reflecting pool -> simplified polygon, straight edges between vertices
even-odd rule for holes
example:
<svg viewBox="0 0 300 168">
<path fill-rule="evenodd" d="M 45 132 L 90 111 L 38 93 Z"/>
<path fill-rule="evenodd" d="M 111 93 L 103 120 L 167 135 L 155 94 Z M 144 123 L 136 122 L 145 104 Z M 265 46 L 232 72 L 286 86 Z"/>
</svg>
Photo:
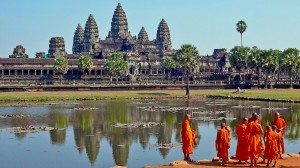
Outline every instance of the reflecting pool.
<svg viewBox="0 0 300 168">
<path fill-rule="evenodd" d="M 247 117 L 256 112 L 261 115 L 263 128 L 272 120 L 275 112 L 279 111 L 287 121 L 288 127 L 285 134 L 286 138 L 286 153 L 300 152 L 300 104 L 283 103 L 209 99 L 187 100 L 120 101 L 93 101 L 71 102 L 54 102 L 32 105 L 21 104 L 13 105 L 1 105 L 0 110 L 0 115 L 23 115 L 22 117 L 0 118 L 0 157 L 1 167 L 9 168 L 26 167 L 42 167 L 46 168 L 61 167 L 67 168 L 82 167 L 112 167 L 116 165 L 131 167 L 142 167 L 148 165 L 155 165 L 164 164 L 183 158 L 180 145 L 181 139 L 181 121 L 186 113 L 193 114 L 192 127 L 199 133 L 199 142 L 192 157 L 193 160 L 210 159 L 216 155 L 214 144 L 217 129 L 222 121 L 226 121 L 233 131 L 230 151 L 230 155 L 235 155 L 236 141 L 235 129 L 237 124 L 243 117 Z M 53 131 L 41 131 L 33 133 L 17 133 L 6 130 L 12 127 L 29 126 L 27 125 L 54 127 Z M 149 122 L 162 123 L 158 126 L 148 127 L 141 126 L 125 128 L 115 127 L 116 124 L 137 123 L 140 122 Z M 168 148 L 159 148 L 159 144 L 176 144 Z"/>
</svg>

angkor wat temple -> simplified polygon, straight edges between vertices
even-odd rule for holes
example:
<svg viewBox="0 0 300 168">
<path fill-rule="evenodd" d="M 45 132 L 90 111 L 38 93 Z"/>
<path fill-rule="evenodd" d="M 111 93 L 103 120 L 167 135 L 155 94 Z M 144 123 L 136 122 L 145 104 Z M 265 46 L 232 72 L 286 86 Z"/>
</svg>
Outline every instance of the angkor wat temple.
<svg viewBox="0 0 300 168">
<path fill-rule="evenodd" d="M 84 28 L 79 23 L 75 31 L 73 41 L 72 54 L 68 54 L 65 49 L 64 37 L 54 37 L 50 39 L 49 49 L 47 54 L 44 52 L 36 52 L 36 58 L 29 58 L 23 46 L 19 45 L 14 49 L 13 54 L 6 58 L 0 58 L 0 67 L 1 83 L 16 81 L 19 83 L 23 81 L 29 83 L 35 81 L 50 81 L 56 78 L 56 73 L 53 66 L 55 59 L 58 55 L 63 55 L 69 59 L 69 70 L 64 76 L 66 80 L 78 80 L 82 79 L 83 73 L 78 68 L 78 58 L 83 54 L 88 54 L 94 59 L 94 66 L 85 77 L 89 81 L 106 81 L 110 78 L 104 68 L 104 60 L 113 52 L 118 51 L 124 54 L 124 57 L 129 63 L 128 75 L 124 76 L 119 79 L 125 81 L 133 77 L 138 77 L 142 79 L 153 80 L 164 80 L 166 71 L 162 66 L 163 61 L 168 57 L 173 56 L 177 52 L 172 46 L 170 30 L 166 20 L 162 19 L 158 25 L 156 39 L 152 40 L 149 39 L 146 29 L 142 27 L 138 35 L 134 37 L 129 30 L 126 14 L 119 3 L 114 12 L 111 24 L 111 29 L 105 39 L 100 39 L 98 26 L 93 15 L 89 15 Z M 195 71 L 197 76 L 203 78 L 209 78 L 213 73 L 221 71 L 218 65 L 219 60 L 225 58 L 226 65 L 224 71 L 228 71 L 229 65 L 225 57 L 226 49 L 216 49 L 212 55 L 201 57 L 199 66 Z"/>
</svg>

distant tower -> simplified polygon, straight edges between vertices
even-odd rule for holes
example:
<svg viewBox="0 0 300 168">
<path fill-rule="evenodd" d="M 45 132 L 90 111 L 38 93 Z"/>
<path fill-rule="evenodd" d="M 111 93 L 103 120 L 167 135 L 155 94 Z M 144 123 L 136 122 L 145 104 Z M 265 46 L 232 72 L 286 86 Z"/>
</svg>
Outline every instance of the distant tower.
<svg viewBox="0 0 300 168">
<path fill-rule="evenodd" d="M 95 53 L 100 47 L 100 45 L 99 40 L 100 42 L 99 36 L 98 27 L 96 22 L 92 14 L 90 14 L 85 26 L 84 34 L 83 45 L 83 50 L 84 52 Z"/>
<path fill-rule="evenodd" d="M 10 58 L 28 58 L 28 56 L 25 52 L 26 50 L 22 45 L 18 45 L 14 48 L 13 53 L 13 54 L 8 57 Z"/>
<path fill-rule="evenodd" d="M 138 35 L 138 42 L 141 43 L 148 42 L 149 40 L 148 35 L 144 27 L 142 27 Z"/>
<path fill-rule="evenodd" d="M 83 52 L 83 47 L 84 35 L 84 31 L 81 25 L 79 23 L 78 25 L 75 32 L 73 39 L 73 49 L 72 47 L 73 54 L 78 54 Z"/>
<path fill-rule="evenodd" d="M 167 22 L 163 19 L 162 19 L 158 27 L 157 33 L 156 44 L 157 46 L 160 51 L 169 50 L 172 48 L 171 41 L 170 32 Z"/>
<path fill-rule="evenodd" d="M 65 50 L 65 45 L 64 38 L 62 37 L 52 37 L 50 40 L 49 48 L 48 52 L 49 56 L 49 58 L 54 58 L 58 56 L 65 56 L 67 54 Z"/>
<path fill-rule="evenodd" d="M 126 16 L 126 14 L 123 9 L 120 3 L 119 2 L 114 12 L 111 24 L 111 30 L 108 35 L 108 38 L 113 39 L 130 39 L 131 37 L 130 33 L 128 30 L 128 24 Z"/>
</svg>

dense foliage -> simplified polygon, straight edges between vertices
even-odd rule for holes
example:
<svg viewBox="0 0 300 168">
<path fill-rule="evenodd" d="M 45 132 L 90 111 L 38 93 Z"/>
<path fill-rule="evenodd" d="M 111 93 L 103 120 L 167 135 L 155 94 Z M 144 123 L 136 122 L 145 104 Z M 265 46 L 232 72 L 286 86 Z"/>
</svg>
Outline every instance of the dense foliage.
<svg viewBox="0 0 300 168">
<path fill-rule="evenodd" d="M 128 64 L 126 60 L 124 59 L 122 54 L 118 52 L 115 52 L 111 54 L 105 62 L 104 65 L 105 71 L 106 69 L 109 73 L 110 75 L 110 79 L 112 82 L 112 77 L 117 76 L 121 76 L 126 74 L 128 69 Z"/>
<path fill-rule="evenodd" d="M 69 68 L 68 61 L 65 57 L 61 56 L 58 56 L 55 60 L 54 66 L 54 70 L 60 75 L 60 80 L 62 80 L 62 76 L 67 72 Z"/>
</svg>

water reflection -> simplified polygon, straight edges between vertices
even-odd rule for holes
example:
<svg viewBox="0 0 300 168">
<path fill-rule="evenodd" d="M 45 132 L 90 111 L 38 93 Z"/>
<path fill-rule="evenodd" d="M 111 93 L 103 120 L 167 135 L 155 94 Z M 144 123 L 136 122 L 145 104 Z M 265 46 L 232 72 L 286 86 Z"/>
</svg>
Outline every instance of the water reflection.
<svg viewBox="0 0 300 168">
<path fill-rule="evenodd" d="M 249 117 L 254 111 L 261 115 L 263 128 L 272 121 L 275 112 L 279 110 L 286 120 L 288 124 L 285 137 L 288 142 L 299 142 L 300 136 L 300 104 L 292 104 L 286 103 L 239 101 L 219 100 L 193 101 L 168 101 L 166 100 L 161 102 L 155 102 L 153 105 L 148 102 L 115 101 L 97 102 L 83 102 L 78 105 L 76 104 L 65 106 L 44 106 L 48 111 L 43 115 L 39 116 L 33 112 L 28 117 L 27 110 L 23 112 L 16 108 L 14 112 L 23 114 L 27 117 L 11 119 L 7 124 L 12 127 L 21 126 L 25 126 L 33 123 L 37 125 L 46 125 L 57 128 L 49 133 L 52 144 L 63 145 L 69 140 L 67 134 L 68 132 L 73 131 L 75 144 L 79 154 L 86 153 L 91 165 L 95 165 L 99 157 L 105 157 L 103 158 L 113 157 L 114 161 L 114 165 L 125 166 L 129 164 L 129 160 L 135 160 L 130 157 L 135 151 L 131 151 L 133 144 L 138 144 L 141 149 L 139 152 L 145 151 L 150 152 L 153 147 L 154 143 L 160 144 L 181 143 L 181 123 L 184 116 L 187 113 L 193 114 L 192 110 L 186 111 L 171 112 L 147 111 L 136 107 L 141 106 L 146 106 L 197 107 L 204 111 L 229 111 L 229 113 L 216 114 L 212 113 L 205 115 L 212 117 L 217 117 L 238 118 L 234 120 L 227 121 L 233 132 L 235 132 L 237 123 L 241 121 L 243 117 Z M 200 143 L 200 148 L 206 148 L 208 144 L 202 144 L 201 141 L 209 139 L 212 143 L 215 137 L 215 132 L 221 121 L 208 122 L 192 120 L 192 127 L 198 132 Z M 112 125 L 118 123 L 132 123 L 135 122 L 153 122 L 162 123 L 165 125 L 151 128 L 134 128 L 126 129 L 113 127 Z M 181 153 L 169 158 L 173 149 L 163 148 L 158 149 L 161 156 L 161 160 L 170 159 L 181 159 Z M 103 139 L 107 140 L 112 150 L 111 156 L 105 153 L 100 154 L 100 146 Z M 204 137 L 200 135 L 206 130 L 199 130 L 200 126 L 207 126 L 204 128 L 208 128 L 213 124 L 214 129 L 209 129 L 211 137 Z M 20 140 L 26 138 L 26 133 L 14 134 Z M 257 108 L 250 108 L 255 105 L 266 108 L 267 109 Z M 232 108 L 232 106 L 250 107 L 248 108 Z M 178 152 L 181 152 L 181 147 L 177 147 L 180 149 L 174 149 Z M 235 133 L 232 133 L 233 139 L 235 139 Z M 143 165 L 135 165 L 135 167 L 139 167 Z M 5 111 L 6 106 L 1 111 Z M 6 124 L 4 121 L 1 125 Z M 279 108 L 287 108 L 285 109 L 277 109 Z"/>
</svg>

